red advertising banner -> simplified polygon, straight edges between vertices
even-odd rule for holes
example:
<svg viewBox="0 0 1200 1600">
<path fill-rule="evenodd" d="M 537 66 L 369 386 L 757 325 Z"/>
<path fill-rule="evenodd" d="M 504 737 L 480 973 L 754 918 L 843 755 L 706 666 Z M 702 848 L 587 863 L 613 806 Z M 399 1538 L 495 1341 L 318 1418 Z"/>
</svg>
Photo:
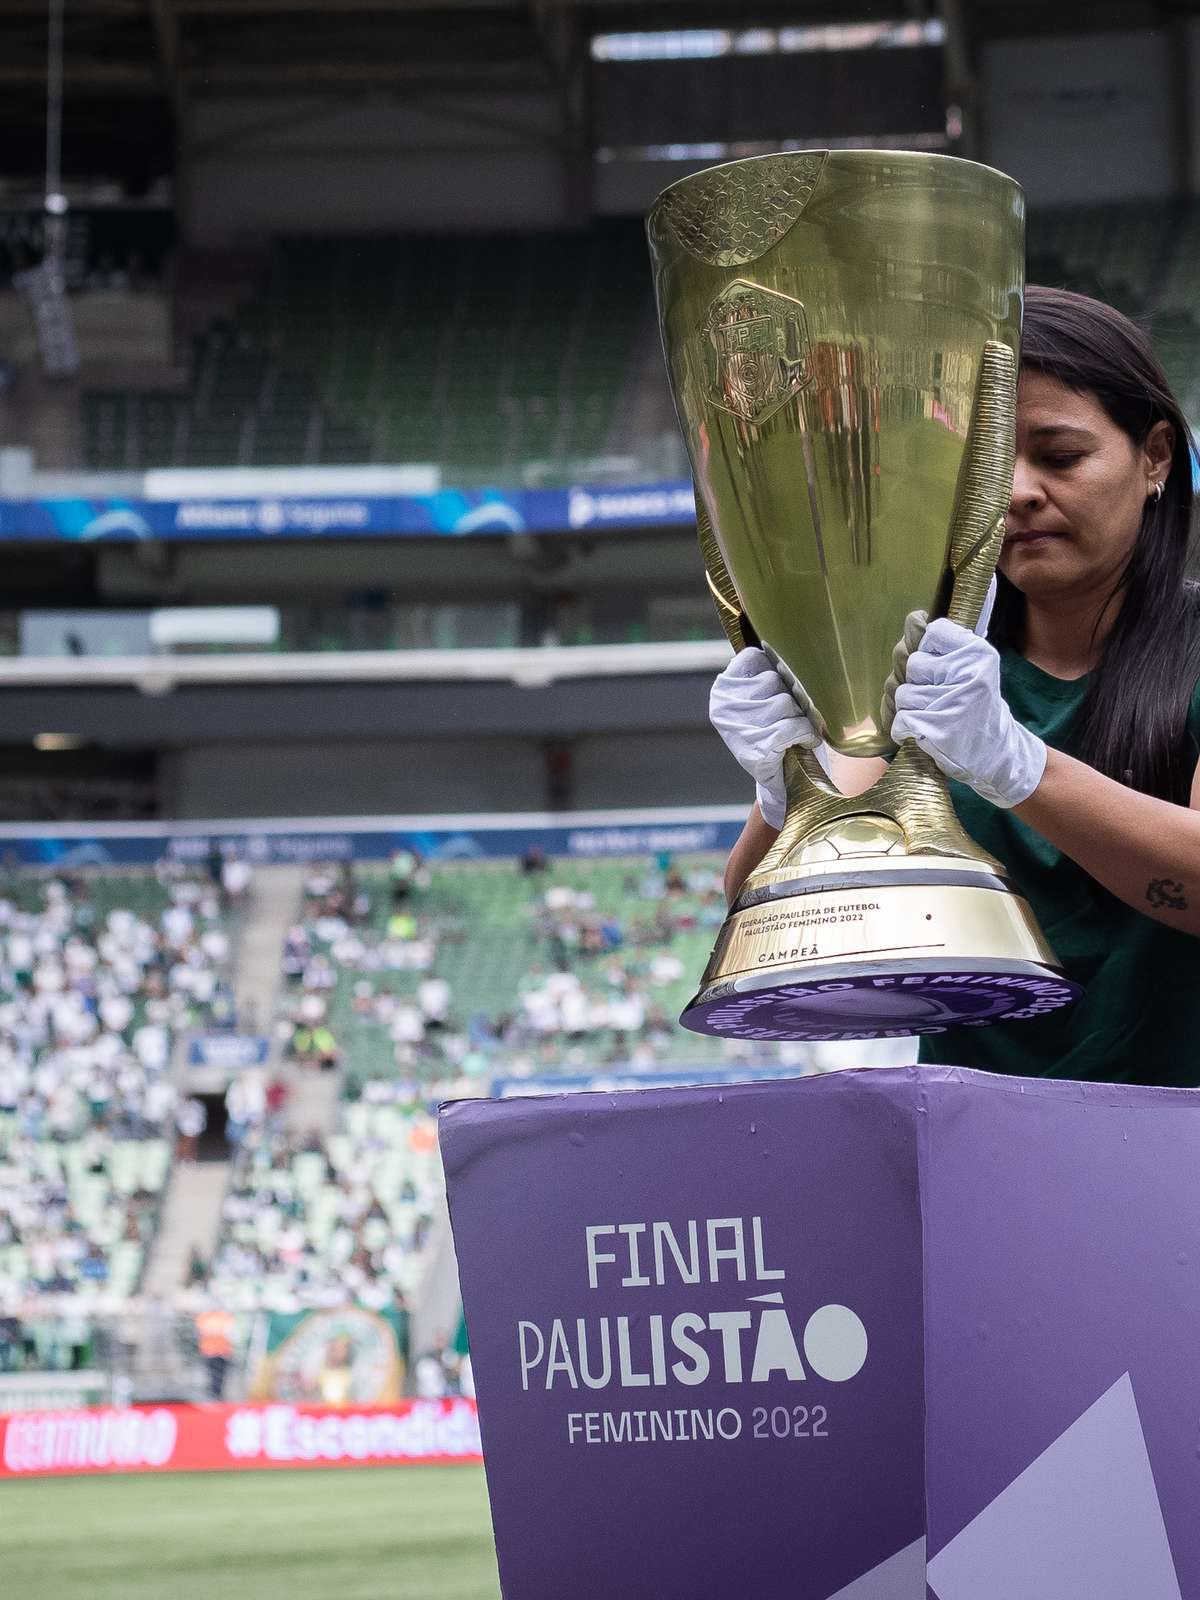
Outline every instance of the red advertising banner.
<svg viewBox="0 0 1200 1600">
<path fill-rule="evenodd" d="M 410 1400 L 387 1406 L 346 1409 L 317 1405 L 264 1404 L 90 1408 L 0 1414 L 0 1478 L 123 1472 L 154 1472 L 412 1464 L 441 1465 L 482 1461 L 476 1404 L 469 1398 Z"/>
</svg>

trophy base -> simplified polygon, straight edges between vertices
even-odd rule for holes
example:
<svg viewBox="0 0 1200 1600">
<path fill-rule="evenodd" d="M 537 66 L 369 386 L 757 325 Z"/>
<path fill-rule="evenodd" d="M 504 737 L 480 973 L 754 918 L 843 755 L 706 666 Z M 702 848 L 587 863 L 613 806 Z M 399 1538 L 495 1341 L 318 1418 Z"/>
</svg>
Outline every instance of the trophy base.
<svg viewBox="0 0 1200 1600">
<path fill-rule="evenodd" d="M 803 1040 L 828 1041 L 910 1036 L 1040 1015 L 1074 1002 L 1081 991 L 1059 969 L 1023 897 L 1003 878 L 964 861 L 908 857 L 879 868 L 854 871 L 780 871 L 753 882 L 736 901 L 720 934 L 700 990 L 679 1019 L 684 1027 L 702 1033 L 768 1041 Z"/>
</svg>

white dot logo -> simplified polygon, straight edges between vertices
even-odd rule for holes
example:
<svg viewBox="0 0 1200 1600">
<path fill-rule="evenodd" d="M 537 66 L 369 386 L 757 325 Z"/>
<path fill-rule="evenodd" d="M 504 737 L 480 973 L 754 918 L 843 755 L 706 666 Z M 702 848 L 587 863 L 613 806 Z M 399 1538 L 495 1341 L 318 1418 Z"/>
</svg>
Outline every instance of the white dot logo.
<svg viewBox="0 0 1200 1600">
<path fill-rule="evenodd" d="M 573 528 L 585 526 L 593 520 L 596 514 L 596 503 L 593 497 L 584 490 L 572 488 L 569 493 L 568 506 L 568 524 Z"/>
<path fill-rule="evenodd" d="M 844 1382 L 856 1376 L 865 1363 L 868 1347 L 867 1333 L 864 1324 L 854 1311 L 843 1305 L 829 1304 L 814 1312 L 807 1322 L 803 1338 L 804 1352 L 810 1366 L 820 1377 L 833 1382 Z"/>
</svg>

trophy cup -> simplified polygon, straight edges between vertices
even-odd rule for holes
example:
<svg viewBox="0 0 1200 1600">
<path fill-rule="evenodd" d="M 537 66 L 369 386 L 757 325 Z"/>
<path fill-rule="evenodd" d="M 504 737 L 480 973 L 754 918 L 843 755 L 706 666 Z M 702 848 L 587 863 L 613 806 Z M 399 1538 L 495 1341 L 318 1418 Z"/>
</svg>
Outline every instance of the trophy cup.
<svg viewBox="0 0 1200 1600">
<path fill-rule="evenodd" d="M 941 773 L 911 739 L 895 751 L 884 689 L 908 614 L 920 608 L 970 627 L 977 622 L 1002 541 L 1013 468 L 1016 372 L 1023 284 L 1023 192 L 996 170 L 949 157 L 882 151 L 806 151 L 747 159 L 701 172 L 668 187 L 649 212 L 648 229 L 666 363 L 695 479 L 699 535 L 709 586 L 732 646 L 761 645 L 831 748 L 851 757 L 894 755 L 884 777 L 852 800 L 831 786 L 813 752 L 793 748 L 784 759 L 789 809 L 777 841 L 735 899 L 683 1024 L 697 1031 L 766 1040 L 904 1036 L 1036 1015 L 1076 998 L 1022 896 L 959 826 Z"/>
</svg>

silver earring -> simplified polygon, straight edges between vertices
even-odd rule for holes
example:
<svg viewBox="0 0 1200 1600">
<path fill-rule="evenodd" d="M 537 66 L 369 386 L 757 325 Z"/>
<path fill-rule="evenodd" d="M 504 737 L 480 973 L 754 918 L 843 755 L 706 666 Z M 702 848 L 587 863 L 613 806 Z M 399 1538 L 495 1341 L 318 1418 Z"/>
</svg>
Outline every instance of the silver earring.
<svg viewBox="0 0 1200 1600">
<path fill-rule="evenodd" d="M 1152 490 L 1156 503 L 1161 501 L 1164 491 L 1164 483 L 1160 480 L 1155 482 Z"/>
</svg>

